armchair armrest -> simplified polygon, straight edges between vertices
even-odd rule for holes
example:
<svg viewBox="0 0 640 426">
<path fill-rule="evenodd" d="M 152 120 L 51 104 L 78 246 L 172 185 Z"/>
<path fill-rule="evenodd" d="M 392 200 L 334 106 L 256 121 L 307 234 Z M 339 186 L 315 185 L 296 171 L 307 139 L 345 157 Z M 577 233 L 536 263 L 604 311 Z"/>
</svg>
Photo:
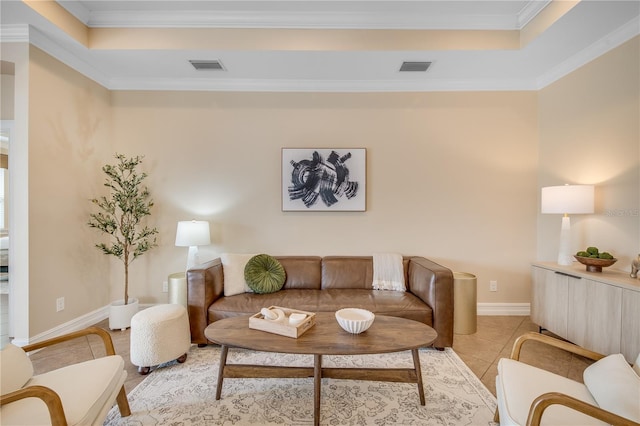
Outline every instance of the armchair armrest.
<svg viewBox="0 0 640 426">
<path fill-rule="evenodd" d="M 408 281 L 408 290 L 430 306 L 433 311 L 433 327 L 439 335 L 433 345 L 437 348 L 451 347 L 453 343 L 453 307 L 454 303 L 453 294 L 453 274 L 451 270 L 423 257 L 412 257 L 409 266 Z"/>
<path fill-rule="evenodd" d="M 598 419 L 609 424 L 623 426 L 640 426 L 640 424 L 585 402 L 564 394 L 556 392 L 551 392 L 538 396 L 532 403 L 529 412 L 526 424 L 528 426 L 539 426 L 545 409 L 552 405 L 557 404 L 562 405 L 583 413 L 587 415 Z"/>
<path fill-rule="evenodd" d="M 108 356 L 116 354 L 110 334 L 104 329 L 97 327 L 89 327 L 87 328 L 60 336 L 48 339 L 35 343 L 23 346 L 22 348 L 26 353 L 39 349 L 54 345 L 63 342 L 71 340 L 88 335 L 97 335 L 101 338 Z"/>
<path fill-rule="evenodd" d="M 554 392 L 550 392 L 539 396 L 533 401 L 529 410 L 527 422 L 527 426 L 539 426 L 544 410 L 551 405 L 557 404 L 564 405 L 575 410 L 609 423 L 618 425 L 631 425 L 640 426 L 636 423 L 607 411 L 564 394 Z M 524 343 L 531 341 L 535 341 L 567 351 L 590 359 L 596 361 L 605 357 L 605 355 L 585 349 L 572 343 L 535 332 L 529 332 L 518 337 L 514 343 L 510 356 L 511 359 L 519 361 Z M 499 413 L 497 407 L 494 416 L 494 422 L 499 422 Z"/>
<path fill-rule="evenodd" d="M 604 355 L 588 350 L 574 344 L 535 332 L 529 332 L 517 338 L 511 352 L 510 359 L 519 360 L 523 344 L 528 341 L 536 341 L 559 348 L 564 350 L 596 361 L 606 357 Z"/>
<path fill-rule="evenodd" d="M 46 404 L 51 420 L 51 425 L 62 426 L 67 426 L 67 421 L 64 412 L 61 400 L 57 393 L 48 387 L 40 386 L 29 386 L 0 396 L 0 406 L 27 398 L 39 398 Z"/>
<path fill-rule="evenodd" d="M 58 394 L 51 389 L 44 386 L 34 385 L 36 386 L 30 386 L 5 394 L 0 397 L 0 406 L 12 402 L 27 398 L 39 398 L 47 405 L 52 425 L 66 426 L 67 423 L 61 400 Z M 115 350 L 111 336 L 107 331 L 99 327 L 90 327 L 24 346 L 22 348 L 26 353 L 78 338 L 83 336 L 92 335 L 96 335 L 100 337 L 105 347 L 106 356 L 116 355 Z M 116 400 L 122 417 L 130 416 L 131 412 L 124 386 L 122 386 L 117 396 Z"/>
</svg>

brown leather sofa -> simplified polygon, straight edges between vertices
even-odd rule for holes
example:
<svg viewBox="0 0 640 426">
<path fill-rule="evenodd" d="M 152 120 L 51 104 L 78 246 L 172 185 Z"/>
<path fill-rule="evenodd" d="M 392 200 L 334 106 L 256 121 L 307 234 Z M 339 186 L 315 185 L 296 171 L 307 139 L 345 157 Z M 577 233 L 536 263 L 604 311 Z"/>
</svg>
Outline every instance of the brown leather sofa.
<svg viewBox="0 0 640 426">
<path fill-rule="evenodd" d="M 204 334 L 207 325 L 220 319 L 259 312 L 262 307 L 279 306 L 314 312 L 330 312 L 347 307 L 357 307 L 369 310 L 377 314 L 401 317 L 422 322 L 433 327 L 439 335 L 433 345 L 438 348 L 451 347 L 453 342 L 453 271 L 423 257 L 404 257 L 403 261 L 407 291 L 372 290 L 373 266 L 372 257 L 346 256 L 275 256 L 285 268 L 286 280 L 282 290 L 268 294 L 245 293 L 227 297 L 223 296 L 224 276 L 223 266 L 220 258 L 187 270 L 188 310 L 192 343 L 203 344 L 209 343 Z"/>
</svg>

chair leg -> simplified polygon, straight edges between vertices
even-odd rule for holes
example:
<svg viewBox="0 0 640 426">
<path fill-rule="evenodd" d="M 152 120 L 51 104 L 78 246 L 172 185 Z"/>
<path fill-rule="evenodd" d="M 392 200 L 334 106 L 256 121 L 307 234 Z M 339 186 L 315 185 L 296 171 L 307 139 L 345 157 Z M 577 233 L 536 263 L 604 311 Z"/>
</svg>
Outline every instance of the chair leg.
<svg viewBox="0 0 640 426">
<path fill-rule="evenodd" d="M 147 366 L 143 367 L 144 366 L 140 366 L 139 368 L 138 366 L 138 373 L 141 375 L 147 375 L 151 371 L 151 367 Z"/>
<path fill-rule="evenodd" d="M 130 415 L 131 413 L 130 408 L 126 394 L 125 390 L 124 385 L 123 385 L 117 397 L 117 402 L 121 416 L 122 417 L 126 417 Z"/>
<path fill-rule="evenodd" d="M 186 353 L 182 355 L 178 358 L 175 360 L 179 363 L 184 363 L 186 361 L 187 357 L 187 353 Z"/>
</svg>

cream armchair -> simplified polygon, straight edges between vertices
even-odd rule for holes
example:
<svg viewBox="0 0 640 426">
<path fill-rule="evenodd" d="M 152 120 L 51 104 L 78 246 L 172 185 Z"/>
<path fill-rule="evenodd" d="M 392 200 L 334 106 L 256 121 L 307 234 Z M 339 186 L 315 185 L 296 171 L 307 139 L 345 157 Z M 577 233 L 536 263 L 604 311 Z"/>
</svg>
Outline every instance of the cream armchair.
<svg viewBox="0 0 640 426">
<path fill-rule="evenodd" d="M 95 327 L 89 328 L 22 347 L 9 344 L 0 353 L 0 418 L 3 425 L 102 425 L 107 413 L 116 401 L 123 417 L 130 415 L 130 409 L 123 384 L 127 375 L 122 357 L 116 354 L 108 331 Z M 34 369 L 27 353 L 32 351 L 90 334 L 100 335 L 105 347 L 106 356 L 75 364 L 34 376 Z"/>
<path fill-rule="evenodd" d="M 621 354 L 605 356 L 548 336 L 532 332 L 519 337 L 516 341 L 509 359 L 504 358 L 499 361 L 496 382 L 496 391 L 498 403 L 494 420 L 502 425 L 577 425 L 581 426 L 610 424 L 624 426 L 640 426 L 640 364 L 640 354 L 633 367 L 628 364 Z M 523 363 L 519 361 L 523 343 L 533 340 L 551 345 L 596 361 L 583 372 L 584 384 Z"/>
</svg>

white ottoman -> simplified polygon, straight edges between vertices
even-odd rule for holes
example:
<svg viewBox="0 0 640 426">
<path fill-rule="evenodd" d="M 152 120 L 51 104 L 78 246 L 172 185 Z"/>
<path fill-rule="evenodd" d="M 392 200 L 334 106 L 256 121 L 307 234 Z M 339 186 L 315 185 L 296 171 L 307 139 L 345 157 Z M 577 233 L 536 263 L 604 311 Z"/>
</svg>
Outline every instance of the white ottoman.
<svg viewBox="0 0 640 426">
<path fill-rule="evenodd" d="M 175 304 L 163 304 L 153 306 L 136 313 L 131 320 L 130 345 L 130 357 L 132 364 L 138 366 L 138 372 L 144 375 L 149 373 L 152 366 L 175 360 L 181 363 L 185 362 L 190 345 L 190 331 L 187 310 L 183 305 Z"/>
</svg>

